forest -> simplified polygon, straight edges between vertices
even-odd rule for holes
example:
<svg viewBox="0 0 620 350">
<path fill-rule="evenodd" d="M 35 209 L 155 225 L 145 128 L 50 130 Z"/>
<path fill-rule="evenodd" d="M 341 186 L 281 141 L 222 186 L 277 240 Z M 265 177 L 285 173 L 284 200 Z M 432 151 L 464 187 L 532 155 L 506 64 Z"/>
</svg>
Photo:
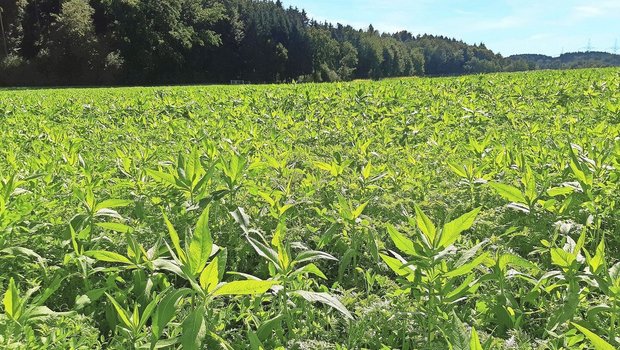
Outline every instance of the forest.
<svg viewBox="0 0 620 350">
<path fill-rule="evenodd" d="M 426 34 L 413 34 L 409 32 L 381 33 L 370 25 L 365 30 L 342 24 L 320 23 L 311 19 L 305 11 L 297 8 L 285 8 L 280 1 L 236 0 L 0 0 L 2 24 L 2 48 L 0 52 L 0 86 L 121 85 L 227 83 L 234 80 L 252 83 L 343 81 L 357 79 L 378 79 L 390 77 L 455 75 L 507 71 L 521 71 L 539 68 L 536 61 L 523 58 L 506 59 L 490 50 L 482 43 L 471 45 L 456 39 Z M 583 66 L 607 66 L 605 62 L 589 61 Z"/>
</svg>

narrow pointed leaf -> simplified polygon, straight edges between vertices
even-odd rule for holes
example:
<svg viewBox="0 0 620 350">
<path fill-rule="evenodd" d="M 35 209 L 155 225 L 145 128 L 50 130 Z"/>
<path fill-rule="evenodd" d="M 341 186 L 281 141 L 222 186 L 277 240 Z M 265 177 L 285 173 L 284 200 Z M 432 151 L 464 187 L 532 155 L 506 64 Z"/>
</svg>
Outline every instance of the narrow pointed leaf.
<svg viewBox="0 0 620 350">
<path fill-rule="evenodd" d="M 591 331 L 586 328 L 575 323 L 570 323 L 588 338 L 596 350 L 615 350 L 614 346 L 613 346 L 597 335 Z"/>
<path fill-rule="evenodd" d="M 422 232 L 428 241 L 429 245 L 433 246 L 435 243 L 436 232 L 436 228 L 430 219 L 421 209 L 418 205 L 415 205 L 416 218 L 416 222 L 418 227 Z"/>
<path fill-rule="evenodd" d="M 266 293 L 270 288 L 277 284 L 277 281 L 266 281 L 248 280 L 243 281 L 236 281 L 227 283 L 216 289 L 212 294 L 216 296 L 235 295 L 258 295 Z"/>
<path fill-rule="evenodd" d="M 310 302 L 319 302 L 329 306 L 335 309 L 341 313 L 347 318 L 353 320 L 354 318 L 344 305 L 334 296 L 330 294 L 326 293 L 313 292 L 309 291 L 300 291 L 302 290 L 293 292 L 293 293 L 300 296 L 306 300 Z"/>
<path fill-rule="evenodd" d="M 417 253 L 413 242 L 395 229 L 392 225 L 388 224 L 387 227 L 387 231 L 389 235 L 396 247 L 398 249 L 402 252 L 410 256 L 414 256 L 418 254 Z"/>
<path fill-rule="evenodd" d="M 98 250 L 100 251 L 85 251 L 84 255 L 88 256 L 100 261 L 114 263 L 118 263 L 130 265 L 134 263 L 127 258 L 117 253 L 108 251 Z"/>
<path fill-rule="evenodd" d="M 208 222 L 209 214 L 209 207 L 207 207 L 201 215 L 199 219 L 190 243 L 188 260 L 193 274 L 196 275 L 202 271 L 206 265 L 213 249 L 213 242 Z"/>
<path fill-rule="evenodd" d="M 527 205 L 528 201 L 527 200 L 519 189 L 513 186 L 500 183 L 492 182 L 488 184 L 500 195 L 500 196 L 509 201 Z"/>
</svg>

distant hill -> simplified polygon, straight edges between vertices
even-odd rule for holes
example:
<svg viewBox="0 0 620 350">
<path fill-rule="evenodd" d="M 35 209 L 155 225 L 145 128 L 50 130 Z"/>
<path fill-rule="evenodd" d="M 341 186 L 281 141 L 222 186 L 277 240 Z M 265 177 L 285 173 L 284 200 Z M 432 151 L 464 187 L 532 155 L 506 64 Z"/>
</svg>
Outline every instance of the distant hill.
<svg viewBox="0 0 620 350">
<path fill-rule="evenodd" d="M 562 69 L 581 68 L 604 67 L 611 67 L 620 66 L 620 55 L 604 52 L 576 52 L 572 53 L 566 53 L 556 57 L 537 54 L 525 54 L 509 56 L 505 59 L 516 64 L 527 64 L 529 69 Z"/>
</svg>

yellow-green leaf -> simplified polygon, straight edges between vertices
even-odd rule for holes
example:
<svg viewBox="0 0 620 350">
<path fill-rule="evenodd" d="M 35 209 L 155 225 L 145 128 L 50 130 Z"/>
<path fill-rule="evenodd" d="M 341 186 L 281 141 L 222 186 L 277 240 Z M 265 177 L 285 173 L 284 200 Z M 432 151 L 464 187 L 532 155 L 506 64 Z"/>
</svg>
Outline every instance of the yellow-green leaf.
<svg viewBox="0 0 620 350">
<path fill-rule="evenodd" d="M 227 283 L 216 289 L 212 294 L 216 296 L 235 295 L 257 295 L 266 293 L 271 287 L 277 284 L 277 281 L 243 280 L 245 281 L 236 281 Z"/>
<path fill-rule="evenodd" d="M 479 213 L 482 208 L 479 207 L 444 225 L 444 226 L 438 246 L 445 248 L 453 244 L 460 236 L 462 232 L 469 229 L 473 224 Z"/>
<path fill-rule="evenodd" d="M 200 216 L 190 243 L 188 260 L 191 271 L 195 276 L 203 270 L 207 263 L 213 247 L 213 244 L 208 222 L 209 214 L 209 207 L 207 207 Z"/>
<path fill-rule="evenodd" d="M 470 350 L 483 350 L 478 334 L 475 328 L 472 328 L 471 336 L 470 341 Z"/>
<path fill-rule="evenodd" d="M 586 328 L 575 323 L 570 323 L 588 338 L 596 350 L 614 350 L 615 348 L 610 344 L 600 337 L 591 331 Z"/>
<path fill-rule="evenodd" d="M 180 240 L 178 234 L 176 230 L 168 218 L 166 214 L 162 211 L 163 218 L 168 230 L 171 241 L 175 249 L 176 253 L 178 257 L 181 261 L 183 263 L 187 262 L 187 258 L 182 248 L 181 249 Z"/>
<path fill-rule="evenodd" d="M 117 253 L 108 251 L 98 250 L 100 251 L 87 251 L 83 254 L 88 256 L 100 261 L 114 263 L 118 263 L 130 265 L 134 264 L 127 258 Z"/>
<path fill-rule="evenodd" d="M 200 285 L 205 291 L 209 292 L 213 291 L 219 282 L 218 269 L 219 271 L 219 259 L 217 256 L 202 272 L 199 279 Z"/>
<path fill-rule="evenodd" d="M 418 227 L 422 232 L 427 240 L 430 246 L 434 246 L 436 234 L 436 228 L 430 219 L 421 209 L 418 205 L 415 205 L 416 218 L 416 222 Z"/>
<path fill-rule="evenodd" d="M 397 249 L 406 254 L 410 256 L 417 255 L 414 244 L 412 241 L 396 230 L 392 225 L 388 224 L 387 227 L 387 231 L 390 237 L 394 243 Z"/>
<path fill-rule="evenodd" d="M 505 184 L 493 182 L 488 184 L 501 196 L 509 201 L 518 203 L 528 205 L 528 201 L 519 189 L 513 186 Z"/>
<path fill-rule="evenodd" d="M 17 287 L 13 278 L 10 278 L 9 285 L 4 295 L 3 300 L 3 305 L 6 313 L 11 319 L 16 320 L 21 316 L 21 303 L 19 295 L 19 291 Z"/>
</svg>

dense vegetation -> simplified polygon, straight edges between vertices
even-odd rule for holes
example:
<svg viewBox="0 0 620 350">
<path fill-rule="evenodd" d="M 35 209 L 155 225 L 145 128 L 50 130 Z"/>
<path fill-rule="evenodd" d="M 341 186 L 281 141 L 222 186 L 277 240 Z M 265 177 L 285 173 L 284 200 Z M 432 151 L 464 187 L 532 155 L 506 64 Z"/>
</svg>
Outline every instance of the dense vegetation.
<svg viewBox="0 0 620 350">
<path fill-rule="evenodd" d="M 540 69 L 567 69 L 584 68 L 607 67 L 620 66 L 620 55 L 603 52 L 588 51 L 590 52 L 585 52 L 565 53 L 557 57 L 534 54 L 516 55 L 508 57 L 507 59 L 513 61 L 516 66 L 523 66 L 523 63 L 527 64 L 529 68 Z"/>
<path fill-rule="evenodd" d="M 284 8 L 280 2 L 252 0 L 34 0 L 0 0 L 0 6 L 6 34 L 0 54 L 0 86 L 66 85 L 157 84 L 223 82 L 238 80 L 253 82 L 328 81 L 422 75 L 452 75 L 469 73 L 526 70 L 538 68 L 536 64 L 526 60 L 506 60 L 486 48 L 484 44 L 469 45 L 454 39 L 429 35 L 414 35 L 405 31 L 392 34 L 380 33 L 372 27 L 362 30 L 339 24 L 319 23 L 310 19 L 302 9 Z"/>
<path fill-rule="evenodd" d="M 35 349 L 231 348 L 238 349 L 611 349 L 620 347 L 620 139 L 620 73 L 612 69 L 522 73 L 432 79 L 422 78 L 315 85 L 0 91 L 0 296 L 0 348 Z"/>
</svg>

